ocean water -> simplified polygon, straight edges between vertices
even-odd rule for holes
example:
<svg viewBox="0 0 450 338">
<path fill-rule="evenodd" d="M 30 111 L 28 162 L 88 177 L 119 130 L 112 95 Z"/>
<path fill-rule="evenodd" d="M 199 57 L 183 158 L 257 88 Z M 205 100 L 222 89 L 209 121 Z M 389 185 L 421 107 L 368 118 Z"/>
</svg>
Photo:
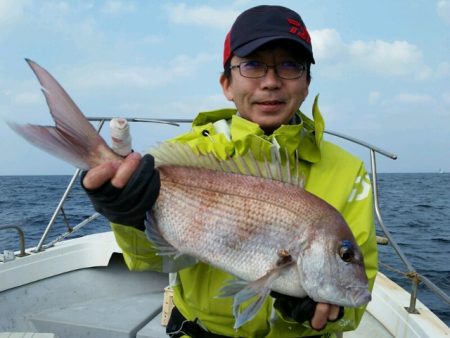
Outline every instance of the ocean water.
<svg viewBox="0 0 450 338">
<path fill-rule="evenodd" d="M 418 272 L 427 277 L 450 296 L 450 188 L 450 174 L 413 173 L 411 174 L 379 174 L 379 201 L 384 222 L 406 256 Z M 0 176 L 0 225 L 20 225 L 26 234 L 26 247 L 36 246 L 70 180 L 70 176 Z M 77 182 L 64 207 L 65 216 L 59 215 L 53 229 L 48 236 L 47 243 L 95 212 L 85 194 Z M 407 290 L 411 289 L 410 283 L 401 272 L 406 272 L 405 266 L 397 257 L 391 246 L 379 246 L 380 261 L 392 268 L 380 266 L 380 270 Z M 446 304 L 421 284 L 419 288 L 419 299 L 434 311 L 446 324 L 450 326 L 450 306 Z M 70 236 L 78 237 L 86 234 L 110 230 L 108 223 L 102 216 Z M 0 231 L 0 250 L 18 250 L 18 235 L 12 230 Z M 377 233 L 382 235 L 378 226 Z"/>
</svg>

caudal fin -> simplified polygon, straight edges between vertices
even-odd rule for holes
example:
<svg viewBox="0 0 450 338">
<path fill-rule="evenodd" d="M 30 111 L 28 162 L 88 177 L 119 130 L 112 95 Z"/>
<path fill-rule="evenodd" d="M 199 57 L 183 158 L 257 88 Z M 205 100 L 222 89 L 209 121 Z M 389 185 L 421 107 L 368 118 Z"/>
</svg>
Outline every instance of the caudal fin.
<svg viewBox="0 0 450 338">
<path fill-rule="evenodd" d="M 52 117 L 55 122 L 55 126 L 41 126 L 28 124 L 22 125 L 12 122 L 8 122 L 11 128 L 31 143 L 53 155 L 82 169 L 87 170 L 99 164 L 106 159 L 118 159 L 119 157 L 115 155 L 63 88 L 53 77 L 51 74 L 32 60 L 25 59 L 34 72 L 42 87 L 42 91 L 46 99 Z"/>
</svg>

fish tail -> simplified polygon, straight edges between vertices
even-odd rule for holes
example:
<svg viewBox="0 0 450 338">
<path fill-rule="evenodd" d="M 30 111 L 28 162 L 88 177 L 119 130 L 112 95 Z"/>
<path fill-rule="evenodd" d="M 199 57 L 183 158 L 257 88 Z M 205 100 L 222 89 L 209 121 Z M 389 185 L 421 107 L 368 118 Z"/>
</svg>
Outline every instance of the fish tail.
<svg viewBox="0 0 450 338">
<path fill-rule="evenodd" d="M 12 122 L 8 122 L 9 126 L 16 132 L 30 142 L 45 151 L 81 169 L 87 170 L 97 165 L 102 161 L 112 159 L 119 159 L 120 157 L 115 155 L 63 88 L 53 77 L 50 73 L 32 60 L 25 59 L 35 74 L 42 87 L 42 91 L 45 97 L 52 117 L 55 122 L 55 126 L 41 126 L 29 124 L 22 125 Z"/>
</svg>

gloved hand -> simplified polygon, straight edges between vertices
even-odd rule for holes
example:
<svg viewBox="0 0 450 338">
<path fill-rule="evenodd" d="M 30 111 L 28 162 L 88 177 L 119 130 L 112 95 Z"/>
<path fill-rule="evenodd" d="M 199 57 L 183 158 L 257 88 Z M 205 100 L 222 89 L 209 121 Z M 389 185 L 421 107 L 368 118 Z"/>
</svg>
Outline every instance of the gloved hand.
<svg viewBox="0 0 450 338">
<path fill-rule="evenodd" d="M 309 297 L 299 298 L 286 295 L 278 293 L 279 292 L 272 291 L 270 295 L 275 298 L 274 307 L 282 313 L 286 317 L 301 323 L 308 321 L 311 327 L 319 331 L 325 327 L 319 328 L 315 328 L 311 325 L 311 321 L 315 313 L 316 307 L 318 303 L 313 300 Z M 329 322 L 334 322 L 342 318 L 344 314 L 344 308 L 340 306 L 338 318 Z"/>
<path fill-rule="evenodd" d="M 81 184 L 91 201 L 95 210 L 107 218 L 111 222 L 132 226 L 142 230 L 145 230 L 144 221 L 147 211 L 151 209 L 158 196 L 160 185 L 159 172 L 155 169 L 154 158 L 147 153 L 141 160 L 138 167 L 127 183 L 124 188 L 120 189 L 113 186 L 109 181 L 96 189 L 86 189 L 83 184 L 83 180 L 87 172 L 86 171 L 81 174 Z"/>
</svg>

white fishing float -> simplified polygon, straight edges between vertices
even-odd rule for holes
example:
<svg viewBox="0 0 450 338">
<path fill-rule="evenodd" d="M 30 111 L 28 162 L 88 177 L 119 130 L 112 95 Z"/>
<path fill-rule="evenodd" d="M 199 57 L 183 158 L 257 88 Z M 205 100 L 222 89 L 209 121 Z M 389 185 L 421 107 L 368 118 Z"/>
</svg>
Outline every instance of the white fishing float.
<svg viewBox="0 0 450 338">
<path fill-rule="evenodd" d="M 112 150 L 117 154 L 121 156 L 126 156 L 132 152 L 132 140 L 130 132 L 129 124 L 125 118 L 113 118 L 110 122 L 110 133 L 112 141 Z"/>
</svg>

